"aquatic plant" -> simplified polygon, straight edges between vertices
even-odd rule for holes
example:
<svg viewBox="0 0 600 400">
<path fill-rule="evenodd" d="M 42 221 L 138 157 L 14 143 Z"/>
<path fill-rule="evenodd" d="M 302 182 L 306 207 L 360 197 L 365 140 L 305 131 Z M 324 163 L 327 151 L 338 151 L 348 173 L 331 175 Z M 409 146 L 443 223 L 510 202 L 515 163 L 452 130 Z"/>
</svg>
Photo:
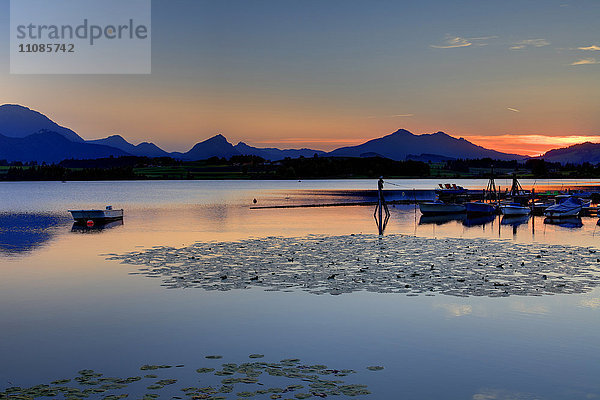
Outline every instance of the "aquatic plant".
<svg viewBox="0 0 600 400">
<path fill-rule="evenodd" d="M 354 384 L 347 384 L 339 378 L 356 372 L 348 369 L 341 370 L 331 369 L 324 365 L 307 365 L 296 358 L 282 360 L 278 362 L 265 362 L 261 361 L 234 363 L 225 363 L 208 367 L 196 368 L 197 372 L 202 374 L 201 386 L 186 385 L 180 388 L 170 388 L 180 381 L 172 377 L 160 377 L 154 374 L 121 378 L 115 377 L 106 377 L 102 374 L 91 369 L 80 370 L 74 378 L 57 379 L 48 384 L 41 384 L 26 388 L 18 387 L 10 387 L 0 392 L 0 399 L 35 399 L 45 397 L 61 398 L 67 400 L 95 399 L 114 400 L 125 398 L 132 394 L 141 394 L 142 399 L 148 400 L 164 397 L 182 399 L 174 392 L 191 399 L 238 399 L 242 398 L 271 399 L 287 398 L 303 399 L 341 395 L 354 397 L 371 394 L 366 385 Z M 140 367 L 140 371 L 155 370 L 158 374 L 177 373 L 168 365 L 155 365 L 145 364 Z M 217 363 L 216 357 L 206 356 L 207 363 Z M 325 379 L 326 375 L 334 375 L 336 379 Z M 257 358 L 255 353 L 248 358 Z M 218 378 L 227 374 L 228 378 Z M 284 383 L 275 387 L 274 383 Z M 265 375 L 269 378 L 261 381 Z M 292 381 L 285 385 L 285 380 Z M 213 372 L 212 376 L 205 374 Z"/>
<path fill-rule="evenodd" d="M 438 239 L 399 235 L 378 236 L 374 235 L 348 235 L 344 236 L 311 236 L 300 238 L 271 237 L 230 242 L 200 242 L 183 248 L 159 247 L 118 255 L 106 255 L 109 260 L 118 260 L 125 264 L 144 266 L 136 274 L 162 278 L 164 288 L 198 288 L 223 291 L 256 287 L 261 287 L 268 291 L 302 290 L 310 293 L 338 295 L 358 291 L 405 294 L 411 296 L 422 294 L 440 294 L 456 296 L 479 296 L 500 297 L 514 295 L 531 296 L 580 293 L 589 291 L 600 284 L 600 260 L 595 249 L 587 247 L 540 244 L 523 244 L 502 240 L 452 238 Z"/>
</svg>

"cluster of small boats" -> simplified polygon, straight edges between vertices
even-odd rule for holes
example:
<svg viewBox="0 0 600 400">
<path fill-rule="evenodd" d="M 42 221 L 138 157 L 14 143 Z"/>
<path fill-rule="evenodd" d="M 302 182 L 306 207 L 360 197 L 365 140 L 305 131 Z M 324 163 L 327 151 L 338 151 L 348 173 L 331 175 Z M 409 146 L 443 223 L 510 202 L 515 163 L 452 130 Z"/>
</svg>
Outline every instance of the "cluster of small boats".
<svg viewBox="0 0 600 400">
<path fill-rule="evenodd" d="M 533 202 L 528 196 L 515 196 L 512 200 L 506 199 L 500 202 L 497 197 L 492 201 L 461 202 L 457 200 L 460 196 L 446 196 L 450 191 L 457 192 L 465 189 L 453 187 L 455 188 L 444 188 L 437 191 L 438 195 L 436 201 L 423 202 L 419 204 L 420 212 L 426 216 L 456 214 L 465 213 L 468 215 L 489 215 L 500 214 L 510 216 L 525 216 L 534 213 L 543 215 L 549 218 L 559 218 L 576 217 L 580 215 L 584 207 L 590 207 L 591 200 L 584 200 L 580 197 L 576 195 L 568 195 L 556 196 L 553 201 Z M 446 201 L 439 200 L 442 195 L 445 197 Z"/>
<path fill-rule="evenodd" d="M 439 200 L 428 202 L 423 202 L 419 204 L 420 211 L 424 215 L 439 215 L 465 213 L 475 215 L 491 215 L 499 213 L 505 215 L 529 215 L 532 211 L 532 206 L 528 204 L 524 204 L 516 202 L 500 203 L 470 202 L 462 204 L 458 203 L 450 203 Z M 591 205 L 582 199 L 574 196 L 572 196 L 552 205 L 547 204 L 543 210 L 543 215 L 552 218 L 571 217 L 580 215 L 582 208 Z"/>
</svg>

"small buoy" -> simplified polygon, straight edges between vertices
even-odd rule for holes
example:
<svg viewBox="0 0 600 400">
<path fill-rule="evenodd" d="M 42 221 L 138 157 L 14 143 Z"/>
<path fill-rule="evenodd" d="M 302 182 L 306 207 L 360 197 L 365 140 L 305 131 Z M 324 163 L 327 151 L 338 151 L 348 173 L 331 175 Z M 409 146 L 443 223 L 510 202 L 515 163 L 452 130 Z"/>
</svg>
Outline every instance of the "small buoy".
<svg viewBox="0 0 600 400">
<path fill-rule="evenodd" d="M 92 227 L 94 226 L 94 222 L 93 220 L 89 220 L 86 222 L 88 227 Z"/>
<path fill-rule="evenodd" d="M 254 205 L 255 204 L 257 203 L 257 199 L 255 197 L 253 200 Z"/>
</svg>

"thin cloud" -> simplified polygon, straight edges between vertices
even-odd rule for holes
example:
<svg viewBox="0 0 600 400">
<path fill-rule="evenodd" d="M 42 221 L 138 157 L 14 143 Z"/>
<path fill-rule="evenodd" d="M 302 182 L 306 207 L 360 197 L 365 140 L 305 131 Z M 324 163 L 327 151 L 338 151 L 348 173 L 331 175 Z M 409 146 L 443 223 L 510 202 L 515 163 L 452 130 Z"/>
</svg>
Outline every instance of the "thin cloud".
<svg viewBox="0 0 600 400">
<path fill-rule="evenodd" d="M 528 305 L 522 302 L 517 302 L 510 304 L 510 309 L 526 314 L 547 314 L 549 311 L 547 307 L 542 305 Z"/>
<path fill-rule="evenodd" d="M 513 50 L 518 50 L 525 49 L 529 47 L 533 47 L 537 48 L 547 46 L 551 43 L 544 39 L 526 39 L 528 40 L 523 40 L 518 42 L 513 45 L 513 46 L 509 48 Z"/>
<path fill-rule="evenodd" d="M 592 46 L 584 47 L 580 47 L 576 48 L 579 50 L 590 51 L 600 51 L 600 46 L 594 45 L 590 45 Z"/>
<path fill-rule="evenodd" d="M 515 112 L 519 113 L 520 111 L 520 110 L 513 108 L 507 107 L 507 110 L 514 112 Z"/>
<path fill-rule="evenodd" d="M 453 304 L 436 304 L 433 308 L 439 308 L 445 310 L 448 315 L 454 317 L 459 317 L 472 314 L 473 310 L 471 305 Z"/>
<path fill-rule="evenodd" d="M 386 118 L 397 118 L 408 117 L 412 117 L 415 115 L 411 113 L 406 113 L 408 114 L 399 114 L 383 116 L 370 116 L 366 117 L 369 119 Z"/>
<path fill-rule="evenodd" d="M 467 47 L 472 45 L 473 43 L 467 39 L 466 38 L 458 37 L 451 37 L 453 38 L 448 38 L 444 41 L 445 45 L 429 45 L 433 48 L 445 49 L 452 48 Z"/>
<path fill-rule="evenodd" d="M 595 309 L 600 308 L 600 298 L 588 298 L 590 299 L 585 299 L 580 301 L 580 306 L 584 307 L 591 308 Z"/>
<path fill-rule="evenodd" d="M 431 48 L 445 49 L 465 47 L 474 46 L 472 45 L 483 46 L 487 44 L 482 41 L 493 39 L 497 37 L 495 36 L 478 37 L 468 38 L 457 36 L 447 36 L 442 45 L 430 45 Z"/>
<path fill-rule="evenodd" d="M 585 58 L 587 59 L 582 59 L 574 62 L 569 65 L 575 66 L 578 65 L 587 65 L 600 64 L 600 61 L 594 58 Z"/>
</svg>

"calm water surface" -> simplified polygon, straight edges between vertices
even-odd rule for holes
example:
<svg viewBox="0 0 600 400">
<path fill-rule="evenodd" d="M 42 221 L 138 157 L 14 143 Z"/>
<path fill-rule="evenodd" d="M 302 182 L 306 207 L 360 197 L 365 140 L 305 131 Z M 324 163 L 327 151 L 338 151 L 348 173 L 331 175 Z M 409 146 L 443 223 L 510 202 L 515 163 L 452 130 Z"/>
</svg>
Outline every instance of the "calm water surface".
<svg viewBox="0 0 600 400">
<path fill-rule="evenodd" d="M 440 295 L 415 297 L 361 292 L 338 296 L 264 291 L 257 289 L 217 292 L 198 289 L 167 290 L 156 280 L 129 274 L 134 268 L 104 259 L 104 252 L 122 253 L 160 245 L 183 246 L 199 241 L 224 241 L 271 236 L 342 235 L 356 233 L 376 233 L 372 207 L 346 207 L 250 210 L 254 197 L 259 205 L 302 204 L 357 200 L 351 191 L 375 188 L 376 182 L 369 180 L 336 181 L 241 181 L 0 183 L 0 387 L 33 385 L 75 374 L 79 369 L 92 368 L 109 374 L 130 376 L 144 363 L 188 364 L 197 368 L 206 354 L 221 354 L 231 362 L 244 361 L 249 353 L 261 353 L 273 360 L 296 356 L 304 361 L 360 371 L 351 379 L 369 385 L 372 399 L 600 399 L 600 290 L 581 295 L 493 298 L 458 298 Z M 512 241 L 574 244 L 600 248 L 600 231 L 594 218 L 584 218 L 560 226 L 547 224 L 541 216 L 523 220 L 425 219 L 410 205 L 394 207 L 386 232 L 433 237 L 485 237 Z M 74 230 L 67 209 L 97 207 L 107 204 L 126 209 L 124 224 L 97 231 Z M 397 181 L 392 181 L 405 188 L 432 189 L 438 181 Z M 470 188 L 485 187 L 485 180 L 456 182 Z M 535 182 L 536 187 L 566 185 L 574 182 Z M 365 370 L 368 365 L 382 365 L 386 368 L 378 373 Z"/>
</svg>

